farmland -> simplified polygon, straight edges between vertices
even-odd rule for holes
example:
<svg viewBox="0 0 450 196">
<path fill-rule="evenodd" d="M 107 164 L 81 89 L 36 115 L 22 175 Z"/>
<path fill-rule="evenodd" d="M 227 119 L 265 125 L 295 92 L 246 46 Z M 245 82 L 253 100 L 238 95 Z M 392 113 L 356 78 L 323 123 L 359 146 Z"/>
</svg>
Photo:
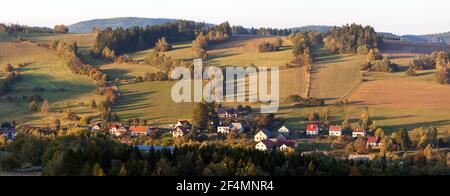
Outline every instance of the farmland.
<svg viewBox="0 0 450 196">
<path fill-rule="evenodd" d="M 60 60 L 53 51 L 39 47 L 34 44 L 27 42 L 11 42 L 4 40 L 0 44 L 0 64 L 10 63 L 18 69 L 22 77 L 22 79 L 11 86 L 12 92 L 7 95 L 13 97 L 40 95 L 51 103 L 52 108 L 56 111 L 60 111 L 68 109 L 76 111 L 80 111 L 80 113 L 85 114 L 93 112 L 84 107 L 80 107 L 80 102 L 88 103 L 89 99 L 96 98 L 92 96 L 92 92 L 95 88 L 95 83 L 86 77 L 73 74 Z M 45 115 L 37 113 L 32 113 L 28 111 L 28 106 L 29 102 L 1 102 L 0 118 L 3 120 L 15 120 L 20 123 L 48 123 L 50 119 L 60 118 L 62 114 L 56 113 L 49 115 Z M 20 68 L 16 67 L 19 63 L 27 66 Z M 36 92 L 36 87 L 43 89 Z"/>
</svg>

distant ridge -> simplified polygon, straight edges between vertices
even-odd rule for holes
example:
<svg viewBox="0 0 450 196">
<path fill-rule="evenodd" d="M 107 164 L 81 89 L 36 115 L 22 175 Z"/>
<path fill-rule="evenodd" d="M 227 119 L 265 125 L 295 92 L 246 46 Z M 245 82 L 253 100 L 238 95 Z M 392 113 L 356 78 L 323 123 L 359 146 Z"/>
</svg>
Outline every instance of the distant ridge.
<svg viewBox="0 0 450 196">
<path fill-rule="evenodd" d="M 397 39 L 402 41 L 415 42 L 433 43 L 444 44 L 450 44 L 450 32 L 422 35 L 404 35 L 402 36 L 390 33 L 383 33 L 379 32 L 378 35 L 390 38 Z"/>
<path fill-rule="evenodd" d="M 149 18 L 127 17 L 120 17 L 118 18 L 100 19 L 96 19 L 85 21 L 79 22 L 68 26 L 71 33 L 90 33 L 94 27 L 99 27 L 100 29 L 104 29 L 110 27 L 114 29 L 120 27 L 125 28 L 129 28 L 135 26 L 145 27 L 147 26 L 158 25 L 170 22 L 178 21 L 178 19 L 156 18 Z"/>
</svg>

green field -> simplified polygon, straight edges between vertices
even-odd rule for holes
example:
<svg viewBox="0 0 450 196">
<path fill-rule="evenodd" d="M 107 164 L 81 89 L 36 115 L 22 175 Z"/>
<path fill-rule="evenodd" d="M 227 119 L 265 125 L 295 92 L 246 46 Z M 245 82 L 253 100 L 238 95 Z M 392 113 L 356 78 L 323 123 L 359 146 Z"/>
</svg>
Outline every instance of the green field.
<svg viewBox="0 0 450 196">
<path fill-rule="evenodd" d="M 128 119 L 139 118 L 148 120 L 155 124 L 168 124 L 173 123 L 180 119 L 187 119 L 191 118 L 192 112 L 192 103 L 182 103 L 178 104 L 173 102 L 171 98 L 171 90 L 174 82 L 155 82 L 153 83 L 124 84 L 119 86 L 121 94 L 120 100 L 116 107 L 114 107 L 114 111 L 118 113 L 121 119 Z"/>
<path fill-rule="evenodd" d="M 96 84 L 87 77 L 73 74 L 56 55 L 54 51 L 42 48 L 28 42 L 11 42 L 3 39 L 0 43 L 0 65 L 10 63 L 17 68 L 20 72 L 22 79 L 11 86 L 12 92 L 6 96 L 25 96 L 40 95 L 51 103 L 52 109 L 56 111 L 61 111 L 66 109 L 70 109 L 86 115 L 93 112 L 83 107 L 78 106 L 80 102 L 87 103 L 93 98 L 100 99 L 92 94 Z M 59 118 L 63 115 L 57 112 L 47 115 L 36 113 L 32 113 L 28 111 L 28 102 L 1 102 L 0 120 L 15 120 L 21 123 L 48 123 L 50 119 Z M 16 66 L 23 63 L 28 64 L 21 69 Z M 34 90 L 36 87 L 43 88 L 43 92 Z"/>
</svg>

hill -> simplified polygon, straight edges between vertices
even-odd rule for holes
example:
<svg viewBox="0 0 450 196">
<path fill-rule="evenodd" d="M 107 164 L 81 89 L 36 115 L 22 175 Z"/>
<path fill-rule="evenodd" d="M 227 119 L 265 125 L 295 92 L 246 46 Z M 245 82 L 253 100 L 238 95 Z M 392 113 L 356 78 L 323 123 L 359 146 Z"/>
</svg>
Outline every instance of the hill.
<svg viewBox="0 0 450 196">
<path fill-rule="evenodd" d="M 122 18 L 99 19 L 90 20 L 81 22 L 68 26 L 71 33 L 87 33 L 91 32 L 94 27 L 99 27 L 100 29 L 104 29 L 108 27 L 115 28 L 121 27 L 123 28 L 127 28 L 135 26 L 139 26 L 142 27 L 163 24 L 169 22 L 177 21 L 176 19 L 156 18 L 148 18 L 126 17 L 120 17 Z"/>
</svg>

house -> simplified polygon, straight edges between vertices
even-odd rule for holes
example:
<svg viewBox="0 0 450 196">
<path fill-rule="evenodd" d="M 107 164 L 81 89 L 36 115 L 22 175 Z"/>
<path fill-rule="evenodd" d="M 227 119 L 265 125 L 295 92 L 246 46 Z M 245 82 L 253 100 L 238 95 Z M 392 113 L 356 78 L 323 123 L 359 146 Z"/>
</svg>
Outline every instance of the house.
<svg viewBox="0 0 450 196">
<path fill-rule="evenodd" d="M 91 129 L 91 131 L 100 131 L 102 127 L 102 124 L 101 123 L 97 123 L 93 125 Z"/>
<path fill-rule="evenodd" d="M 128 130 L 122 126 L 118 124 L 114 124 L 116 125 L 111 126 L 109 130 L 109 133 L 114 136 L 119 137 L 127 134 L 128 132 Z"/>
<path fill-rule="evenodd" d="M 175 128 L 179 127 L 183 127 L 187 129 L 191 129 L 192 126 L 189 121 L 185 120 L 181 121 L 180 121 L 173 127 Z"/>
<path fill-rule="evenodd" d="M 277 147 L 277 143 L 272 141 L 268 139 L 265 140 L 261 140 L 258 144 L 257 143 L 255 148 L 260 151 L 271 151 L 276 149 Z"/>
<path fill-rule="evenodd" d="M 380 147 L 382 143 L 380 139 L 376 137 L 368 137 L 367 140 L 367 146 L 370 147 L 368 146 L 375 147 Z"/>
<path fill-rule="evenodd" d="M 367 131 L 362 129 L 354 129 L 352 135 L 353 138 L 357 138 L 358 136 L 365 137 L 367 136 Z"/>
<path fill-rule="evenodd" d="M 217 112 L 219 118 L 228 119 L 237 119 L 239 116 L 239 112 L 234 109 L 229 109 L 219 108 Z"/>
<path fill-rule="evenodd" d="M 241 133 L 245 131 L 243 126 L 242 123 L 231 123 L 230 128 L 229 126 L 230 130 L 231 131 L 235 131 Z"/>
<path fill-rule="evenodd" d="M 317 124 L 309 124 L 308 126 L 307 124 L 306 132 L 307 136 L 318 136 L 319 134 L 319 125 Z"/>
<path fill-rule="evenodd" d="M 7 140 L 15 140 L 15 139 L 17 135 L 16 129 L 13 127 L 5 127 L 0 129 L 0 136 L 2 136 Z"/>
<path fill-rule="evenodd" d="M 285 137 L 289 136 L 293 130 L 289 127 L 286 125 L 284 125 L 278 129 L 278 132 L 279 134 L 284 136 Z"/>
<path fill-rule="evenodd" d="M 264 140 L 270 139 L 272 137 L 272 133 L 266 129 L 263 129 L 259 131 L 254 137 L 254 141 L 256 142 L 260 142 Z"/>
<path fill-rule="evenodd" d="M 279 151 L 282 151 L 293 150 L 297 147 L 297 143 L 293 141 L 285 140 L 279 140 L 277 143 L 277 147 Z"/>
<path fill-rule="evenodd" d="M 230 132 L 230 126 L 218 126 L 217 128 L 217 132 L 221 134 L 229 134 Z"/>
<path fill-rule="evenodd" d="M 172 132 L 173 137 L 175 138 L 182 137 L 189 133 L 189 129 L 186 128 L 182 126 L 179 126 L 175 128 Z"/>
<path fill-rule="evenodd" d="M 150 127 L 144 126 L 132 126 L 128 129 L 130 130 L 130 135 L 134 137 L 144 136 L 148 136 L 150 135 L 152 130 L 151 129 Z"/>
<path fill-rule="evenodd" d="M 331 127 L 330 125 L 329 131 L 329 135 L 331 136 L 338 137 L 342 136 L 342 131 L 343 131 L 341 126 L 336 126 L 332 125 Z"/>
</svg>

